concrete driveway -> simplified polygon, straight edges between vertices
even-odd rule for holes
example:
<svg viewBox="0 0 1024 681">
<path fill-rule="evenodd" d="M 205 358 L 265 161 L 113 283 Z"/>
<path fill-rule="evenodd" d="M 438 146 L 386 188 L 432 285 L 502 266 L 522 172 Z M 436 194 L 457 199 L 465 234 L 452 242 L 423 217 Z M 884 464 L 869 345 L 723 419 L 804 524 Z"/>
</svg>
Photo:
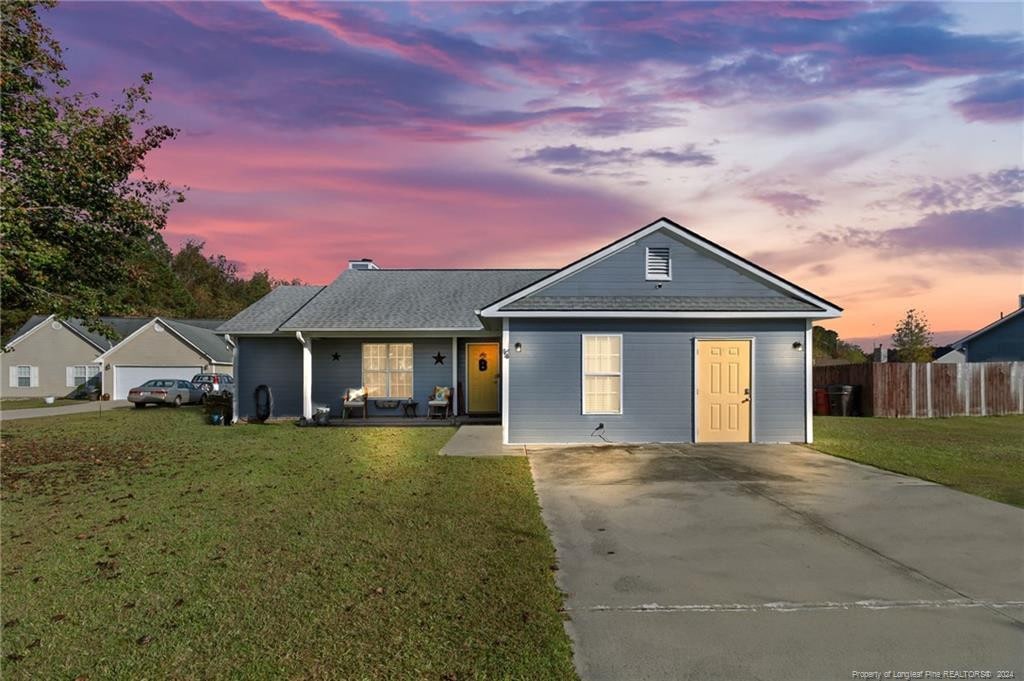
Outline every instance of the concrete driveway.
<svg viewBox="0 0 1024 681">
<path fill-rule="evenodd" d="M 48 417 L 71 414 L 90 413 L 98 413 L 112 409 L 131 406 L 133 404 L 126 400 L 102 401 L 84 401 L 79 404 L 33 408 L 0 410 L 0 421 L 20 420 L 29 418 Z"/>
<path fill-rule="evenodd" d="M 857 671 L 897 679 L 896 673 L 955 670 L 1011 671 L 1024 678 L 1024 510 L 789 445 L 681 446 L 529 449 L 536 488 L 558 552 L 560 587 L 567 592 L 568 630 L 575 643 L 577 668 L 584 679 L 852 679 Z"/>
</svg>

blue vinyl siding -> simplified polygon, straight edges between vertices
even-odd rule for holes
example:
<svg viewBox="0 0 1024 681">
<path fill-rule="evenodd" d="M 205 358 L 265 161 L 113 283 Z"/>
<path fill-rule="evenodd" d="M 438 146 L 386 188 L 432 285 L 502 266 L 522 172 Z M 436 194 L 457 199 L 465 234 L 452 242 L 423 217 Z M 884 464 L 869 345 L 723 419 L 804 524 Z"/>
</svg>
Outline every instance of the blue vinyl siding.
<svg viewBox="0 0 1024 681">
<path fill-rule="evenodd" d="M 510 345 L 521 341 L 524 350 L 511 356 L 509 374 L 509 441 L 513 443 L 586 443 L 599 441 L 590 434 L 599 423 L 604 423 L 606 439 L 621 442 L 693 442 L 693 346 L 695 337 L 754 337 L 754 437 L 757 442 L 788 442 L 805 440 L 805 352 L 793 349 L 793 342 L 805 343 L 805 323 L 803 319 L 667 320 L 510 319 Z M 583 333 L 610 333 L 623 335 L 623 413 L 619 415 L 582 415 L 581 337 Z"/>
<path fill-rule="evenodd" d="M 535 293 L 538 296 L 610 296 L 644 295 L 657 296 L 703 296 L 786 297 L 786 295 L 715 257 L 679 240 L 662 229 L 597 262 Z M 646 247 L 669 247 L 672 270 L 672 281 L 646 281 Z"/>
<path fill-rule="evenodd" d="M 258 385 L 265 384 L 270 387 L 273 398 L 272 418 L 299 417 L 302 411 L 302 345 L 293 337 L 254 338 L 245 336 L 236 338 L 238 367 L 234 368 L 238 401 L 238 418 L 255 418 L 255 406 L 254 391 Z"/>
<path fill-rule="evenodd" d="M 968 342 L 966 346 L 968 362 L 985 362 L 1018 361 L 1024 360 L 1024 314 L 1020 314 L 1015 317 L 1001 324 Z"/>
<path fill-rule="evenodd" d="M 382 338 L 366 339 L 316 338 L 312 339 L 313 378 L 312 395 L 314 407 L 330 406 L 332 416 L 340 416 L 341 399 L 346 388 L 356 388 L 362 386 L 362 346 L 363 342 L 376 343 L 413 343 L 413 399 L 419 402 L 418 415 L 426 415 L 426 399 L 435 386 L 452 386 L 452 366 L 456 359 L 451 357 L 451 338 Z M 403 414 L 401 409 L 377 409 L 372 398 L 369 407 L 369 414 L 399 416 Z M 435 364 L 434 355 L 439 352 L 445 356 L 443 365 Z M 339 359 L 333 360 L 333 353 L 338 353 Z"/>
</svg>

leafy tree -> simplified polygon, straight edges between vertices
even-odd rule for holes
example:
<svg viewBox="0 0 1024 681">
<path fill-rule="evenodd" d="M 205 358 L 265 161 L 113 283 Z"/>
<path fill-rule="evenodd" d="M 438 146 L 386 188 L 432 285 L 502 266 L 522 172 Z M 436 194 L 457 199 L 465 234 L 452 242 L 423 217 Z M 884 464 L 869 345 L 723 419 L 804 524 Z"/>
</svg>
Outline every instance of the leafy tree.
<svg viewBox="0 0 1024 681">
<path fill-rule="evenodd" d="M 150 119 L 145 107 L 150 100 L 151 73 L 142 75 L 140 83 L 123 90 L 123 99 L 107 110 L 95 104 L 96 95 L 69 94 L 61 47 L 40 20 L 38 10 L 55 7 L 55 1 L 10 0 L 3 5 L 0 34 L 2 70 L 0 74 L 0 149 L 0 286 L 4 292 L 2 322 L 6 332 L 32 312 L 84 318 L 91 326 L 102 328 L 97 316 L 128 311 L 119 302 L 135 276 L 140 257 L 157 242 L 171 205 L 185 197 L 165 182 L 144 176 L 146 155 L 177 135 L 177 130 L 160 124 L 146 127 Z"/>
<path fill-rule="evenodd" d="M 859 346 L 841 340 L 837 332 L 816 325 L 812 329 L 813 357 L 818 360 L 828 358 L 845 360 L 851 363 L 863 363 L 867 361 L 868 357 Z"/>
<path fill-rule="evenodd" d="M 897 323 L 892 339 L 899 360 L 903 362 L 927 362 L 931 360 L 933 348 L 930 327 L 925 315 L 915 309 L 909 309 L 904 318 Z"/>
<path fill-rule="evenodd" d="M 248 280 L 240 276 L 238 266 L 223 255 L 206 256 L 203 252 L 205 243 L 196 241 L 189 241 L 172 257 L 171 268 L 180 282 L 189 293 L 193 302 L 192 315 L 197 317 L 228 318 L 269 293 L 279 282 L 272 279 L 266 271 L 255 272 Z"/>
</svg>

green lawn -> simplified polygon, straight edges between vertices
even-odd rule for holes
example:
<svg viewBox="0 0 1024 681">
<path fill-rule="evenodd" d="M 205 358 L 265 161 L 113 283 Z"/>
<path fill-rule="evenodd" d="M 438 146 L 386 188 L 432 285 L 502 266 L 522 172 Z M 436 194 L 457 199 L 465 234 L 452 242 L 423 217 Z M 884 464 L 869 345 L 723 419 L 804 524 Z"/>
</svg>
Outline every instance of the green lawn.
<svg viewBox="0 0 1024 681">
<path fill-rule="evenodd" d="M 123 411 L 4 423 L 2 498 L 3 678 L 431 678 L 435 679 L 574 678 L 570 647 L 559 612 L 561 597 L 554 584 L 554 550 L 540 516 L 526 459 L 444 458 L 435 454 L 454 431 L 447 428 L 297 428 L 292 425 L 203 426 L 198 409 Z"/>
<path fill-rule="evenodd" d="M 819 416 L 814 419 L 814 448 L 830 454 L 936 482 L 984 497 L 1024 507 L 1024 416 L 937 418 L 933 419 L 845 418 Z"/>
<path fill-rule="evenodd" d="M 63 406 L 71 404 L 81 404 L 83 400 L 65 399 L 61 398 L 55 399 L 54 405 L 48 405 L 44 403 L 43 398 L 7 398 L 0 401 L 0 410 L 22 409 L 58 406 Z"/>
</svg>

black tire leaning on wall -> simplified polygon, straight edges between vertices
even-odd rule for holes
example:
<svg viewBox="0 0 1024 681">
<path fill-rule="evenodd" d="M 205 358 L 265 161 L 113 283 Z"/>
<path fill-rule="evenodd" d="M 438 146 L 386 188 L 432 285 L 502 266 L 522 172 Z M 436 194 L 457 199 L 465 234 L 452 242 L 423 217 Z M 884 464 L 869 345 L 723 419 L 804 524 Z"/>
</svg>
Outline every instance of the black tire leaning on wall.
<svg viewBox="0 0 1024 681">
<path fill-rule="evenodd" d="M 265 422 L 271 416 L 273 409 L 273 400 L 271 388 L 265 384 L 261 384 L 254 389 L 255 411 L 256 420 L 261 423 Z"/>
</svg>

